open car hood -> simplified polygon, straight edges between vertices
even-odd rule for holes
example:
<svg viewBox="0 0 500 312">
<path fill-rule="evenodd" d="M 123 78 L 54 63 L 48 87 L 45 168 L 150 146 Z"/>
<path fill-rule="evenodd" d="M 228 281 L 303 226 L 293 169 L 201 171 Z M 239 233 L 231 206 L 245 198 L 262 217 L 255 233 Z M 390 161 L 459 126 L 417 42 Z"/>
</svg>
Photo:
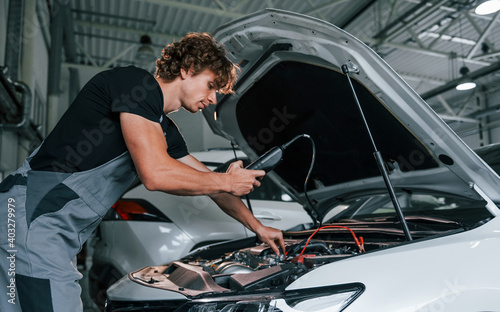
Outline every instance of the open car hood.
<svg viewBox="0 0 500 312">
<path fill-rule="evenodd" d="M 268 9 L 234 21 L 217 29 L 214 34 L 216 40 L 225 45 L 230 59 L 241 66 L 241 70 L 234 94 L 219 96 L 217 105 L 204 109 L 203 114 L 214 132 L 234 142 L 251 158 L 256 158 L 274 146 L 284 144 L 299 134 L 308 134 L 314 140 L 316 147 L 315 164 L 306 191 L 314 206 L 305 203 L 304 183 L 312 157 L 311 143 L 306 140 L 298 140 L 284 152 L 283 162 L 269 175 L 298 201 L 303 203 L 313 219 L 321 220 L 333 204 L 364 193 L 385 192 L 386 188 L 374 157 L 374 149 L 345 74 L 341 70 L 342 65 L 349 65 L 351 80 L 371 131 L 373 139 L 387 166 L 392 184 L 397 189 L 437 190 L 473 198 L 488 197 L 495 202 L 500 202 L 498 177 L 374 51 L 354 37 L 333 25 L 321 20 L 290 12 Z"/>
</svg>

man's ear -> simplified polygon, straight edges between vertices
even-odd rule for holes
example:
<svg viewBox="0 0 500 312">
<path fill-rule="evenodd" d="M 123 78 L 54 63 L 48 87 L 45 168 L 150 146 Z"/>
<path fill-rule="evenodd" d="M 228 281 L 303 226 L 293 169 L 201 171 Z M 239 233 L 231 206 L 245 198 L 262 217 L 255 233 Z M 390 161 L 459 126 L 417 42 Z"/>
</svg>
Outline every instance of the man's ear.
<svg viewBox="0 0 500 312">
<path fill-rule="evenodd" d="M 184 68 L 181 68 L 180 73 L 180 75 L 182 79 L 186 79 L 187 75 L 188 77 L 189 70 L 185 70 Z"/>
</svg>

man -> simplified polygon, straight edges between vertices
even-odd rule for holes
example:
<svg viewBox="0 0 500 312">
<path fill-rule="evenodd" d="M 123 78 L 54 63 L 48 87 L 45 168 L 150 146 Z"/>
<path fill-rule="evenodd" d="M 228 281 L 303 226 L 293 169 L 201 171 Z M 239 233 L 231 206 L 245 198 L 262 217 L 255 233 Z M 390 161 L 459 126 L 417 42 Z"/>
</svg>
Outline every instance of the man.
<svg viewBox="0 0 500 312">
<path fill-rule="evenodd" d="M 0 254 L 2 267 L 0 305 L 1 311 L 82 311 L 78 281 L 81 277 L 73 262 L 82 245 L 96 227 L 108 209 L 120 197 L 137 175 L 147 189 L 182 195 L 208 195 L 228 214 L 254 232 L 277 253 L 284 245 L 281 231 L 264 226 L 254 217 L 239 198 L 260 185 L 259 179 L 266 172 L 243 169 L 241 161 L 233 163 L 225 174 L 212 172 L 188 153 L 184 140 L 174 123 L 165 115 L 182 108 L 194 113 L 216 102 L 216 92 L 230 93 L 236 77 L 236 66 L 226 58 L 224 49 L 207 34 L 190 34 L 178 42 L 166 46 L 157 62 L 157 69 L 154 77 L 145 71 L 134 67 L 118 68 L 99 73 L 87 83 L 42 145 L 27 159 L 22 167 L 8 177 L 0 184 L 1 220 Z"/>
</svg>

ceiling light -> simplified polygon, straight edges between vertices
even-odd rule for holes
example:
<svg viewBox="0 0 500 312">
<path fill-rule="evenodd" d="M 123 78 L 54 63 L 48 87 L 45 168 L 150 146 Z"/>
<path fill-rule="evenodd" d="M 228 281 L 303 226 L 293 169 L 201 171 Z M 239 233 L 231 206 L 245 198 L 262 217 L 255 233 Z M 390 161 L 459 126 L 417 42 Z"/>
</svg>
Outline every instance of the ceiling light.
<svg viewBox="0 0 500 312">
<path fill-rule="evenodd" d="M 500 10 L 500 0 L 488 0 L 486 1 L 480 1 L 480 4 L 476 7 L 475 12 L 476 14 L 481 15 L 485 15 L 494 13 Z"/>
<path fill-rule="evenodd" d="M 461 91 L 473 89 L 476 87 L 476 83 L 471 79 L 469 75 L 469 71 L 468 67 L 464 66 L 460 68 L 460 73 L 462 76 L 459 80 L 455 90 L 457 90 Z"/>
<path fill-rule="evenodd" d="M 151 48 L 152 43 L 151 38 L 147 35 L 143 35 L 140 40 L 141 45 L 138 49 L 136 53 L 136 59 L 140 62 L 151 62 L 155 60 L 156 59 L 156 55 L 152 47 Z"/>
</svg>

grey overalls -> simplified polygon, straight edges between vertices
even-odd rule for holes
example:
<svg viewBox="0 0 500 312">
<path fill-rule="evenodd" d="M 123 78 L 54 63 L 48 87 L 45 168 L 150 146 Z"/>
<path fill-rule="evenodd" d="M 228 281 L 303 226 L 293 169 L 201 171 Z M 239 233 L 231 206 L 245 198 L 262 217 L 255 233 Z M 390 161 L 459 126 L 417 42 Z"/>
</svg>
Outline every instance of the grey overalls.
<svg viewBox="0 0 500 312">
<path fill-rule="evenodd" d="M 30 170 L 29 161 L 37 152 L 36 150 L 18 170 L 6 178 L 0 185 L 0 261 L 1 265 L 0 286 L 0 311 L 30 311 L 57 311 L 66 312 L 83 310 L 80 297 L 81 289 L 78 283 L 82 276 L 76 269 L 75 257 L 84 243 L 99 223 L 106 212 L 126 190 L 136 176 L 135 168 L 128 152 L 98 167 L 87 171 L 72 173 L 64 173 Z"/>
</svg>

